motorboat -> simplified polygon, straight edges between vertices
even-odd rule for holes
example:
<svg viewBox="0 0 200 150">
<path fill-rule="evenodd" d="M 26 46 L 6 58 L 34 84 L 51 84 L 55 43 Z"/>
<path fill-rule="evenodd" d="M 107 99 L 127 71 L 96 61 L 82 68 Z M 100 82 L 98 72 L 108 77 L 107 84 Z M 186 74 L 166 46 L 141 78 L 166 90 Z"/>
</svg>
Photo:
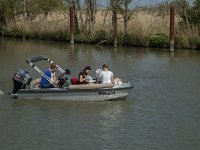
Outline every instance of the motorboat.
<svg viewBox="0 0 200 150">
<path fill-rule="evenodd" d="M 31 76 L 31 73 L 32 69 L 33 69 L 39 73 L 40 75 L 45 77 L 49 82 L 53 84 L 49 78 L 36 66 L 36 62 L 42 61 L 46 61 L 51 64 L 55 62 L 46 56 L 40 55 L 38 56 L 34 56 L 26 60 L 26 63 L 30 65 L 30 70 L 28 71 L 25 70 L 20 68 L 17 69 L 12 78 L 13 82 L 13 91 L 10 95 L 15 98 L 22 99 L 33 99 L 52 100 L 75 101 L 101 101 L 106 100 L 125 99 L 129 94 L 133 87 L 130 82 L 125 83 L 121 82 L 120 84 L 106 83 L 96 83 L 94 79 L 93 78 L 89 84 L 72 84 L 72 78 L 68 77 L 69 78 L 63 82 L 65 82 L 69 83 L 67 84 L 63 84 L 67 86 L 62 86 L 58 87 L 54 84 L 55 88 L 42 88 L 38 85 L 33 85 L 34 80 Z M 61 74 L 61 75 L 65 74 L 69 75 L 71 73 L 66 73 L 66 70 L 64 70 L 59 66 L 57 64 L 57 69 Z"/>
</svg>

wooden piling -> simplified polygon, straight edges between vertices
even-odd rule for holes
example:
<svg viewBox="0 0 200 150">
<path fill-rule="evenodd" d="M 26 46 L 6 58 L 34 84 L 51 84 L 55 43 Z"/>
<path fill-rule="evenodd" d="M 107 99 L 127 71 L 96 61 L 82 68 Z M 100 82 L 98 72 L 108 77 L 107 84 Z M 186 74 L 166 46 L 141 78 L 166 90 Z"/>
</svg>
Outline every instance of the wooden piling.
<svg viewBox="0 0 200 150">
<path fill-rule="evenodd" d="M 175 37 L 175 6 L 171 6 L 170 9 L 170 44 L 169 42 L 170 46 L 170 52 L 174 52 L 174 43 L 175 39 L 174 41 Z"/>
<path fill-rule="evenodd" d="M 73 44 L 74 44 L 74 7 L 73 2 L 74 4 L 73 0 L 71 0 L 70 9 L 70 43 Z"/>
<path fill-rule="evenodd" d="M 113 27 L 114 41 L 114 47 L 117 47 L 117 42 L 118 44 L 117 37 L 117 14 L 115 10 L 113 12 Z"/>
<path fill-rule="evenodd" d="M 26 20 L 26 0 L 23 0 L 23 28 L 25 28 Z M 22 39 L 25 40 L 25 31 L 23 31 L 23 34 Z"/>
</svg>

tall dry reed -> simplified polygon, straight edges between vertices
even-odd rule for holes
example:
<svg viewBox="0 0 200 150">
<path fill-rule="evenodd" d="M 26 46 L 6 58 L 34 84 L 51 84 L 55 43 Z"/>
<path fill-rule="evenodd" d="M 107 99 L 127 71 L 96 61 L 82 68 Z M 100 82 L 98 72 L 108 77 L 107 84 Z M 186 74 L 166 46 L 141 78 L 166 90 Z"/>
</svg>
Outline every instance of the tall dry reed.
<svg viewBox="0 0 200 150">
<path fill-rule="evenodd" d="M 132 12 L 132 15 L 128 23 L 128 33 L 132 43 L 135 41 L 139 43 L 139 45 L 148 46 L 148 38 L 153 36 L 162 34 L 168 36 L 169 34 L 169 26 L 170 22 L 169 18 L 169 12 L 164 15 L 159 15 L 155 10 L 153 11 L 138 10 Z M 69 34 L 69 14 L 61 12 L 52 12 L 46 17 L 43 15 L 38 16 L 35 20 L 30 21 L 28 20 L 24 20 L 22 16 L 17 18 L 15 23 L 9 23 L 6 29 L 8 32 L 15 30 L 19 31 L 22 33 L 27 33 L 31 34 L 37 32 L 38 34 L 47 33 L 51 33 L 62 32 L 62 34 Z M 85 34 L 86 32 L 81 33 L 81 36 L 75 36 L 82 39 L 79 41 L 83 41 L 86 39 L 90 39 L 89 41 L 95 40 L 98 35 L 95 34 L 99 33 L 103 33 L 97 31 L 101 30 L 105 31 L 106 36 L 101 37 L 103 38 L 112 40 L 113 33 L 112 24 L 112 12 L 108 10 L 98 10 L 96 14 L 95 23 L 91 27 L 91 31 L 89 34 Z M 186 30 L 186 28 L 182 28 L 178 25 L 181 20 L 178 19 L 178 16 L 176 16 L 176 35 L 180 37 L 183 41 L 183 46 L 187 48 L 194 47 L 194 42 L 190 42 L 195 38 L 199 38 L 199 29 L 196 27 L 191 27 Z M 86 13 L 82 10 L 83 26 L 81 26 L 80 12 L 77 12 L 78 22 L 80 31 L 84 31 L 87 27 L 86 20 Z M 124 28 L 123 19 L 122 15 L 118 14 L 118 27 L 119 39 L 123 39 L 123 34 Z M 101 39 L 100 37 L 96 39 Z M 133 43 L 129 45 L 134 45 Z"/>
</svg>

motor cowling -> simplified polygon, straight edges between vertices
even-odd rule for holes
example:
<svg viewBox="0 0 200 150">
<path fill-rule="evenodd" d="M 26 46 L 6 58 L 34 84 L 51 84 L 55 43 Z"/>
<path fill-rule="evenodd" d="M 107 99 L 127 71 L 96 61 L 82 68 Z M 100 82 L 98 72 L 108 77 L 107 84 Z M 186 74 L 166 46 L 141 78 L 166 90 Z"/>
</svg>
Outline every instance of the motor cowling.
<svg viewBox="0 0 200 150">
<path fill-rule="evenodd" d="M 29 75 L 29 72 L 24 70 L 20 68 L 18 68 L 14 74 L 12 78 L 13 80 L 13 87 L 14 85 L 13 89 L 13 93 L 17 93 L 20 89 L 25 89 L 27 84 L 28 85 L 29 85 L 32 79 Z"/>
</svg>

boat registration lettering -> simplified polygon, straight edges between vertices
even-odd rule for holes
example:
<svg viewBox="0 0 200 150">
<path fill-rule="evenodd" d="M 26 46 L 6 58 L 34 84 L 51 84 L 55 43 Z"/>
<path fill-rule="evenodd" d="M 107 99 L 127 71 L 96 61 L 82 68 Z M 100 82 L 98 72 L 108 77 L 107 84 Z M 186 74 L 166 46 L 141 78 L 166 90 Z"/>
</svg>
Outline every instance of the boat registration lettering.
<svg viewBox="0 0 200 150">
<path fill-rule="evenodd" d="M 101 91 L 97 94 L 102 95 L 114 95 L 115 93 L 115 91 Z"/>
</svg>

